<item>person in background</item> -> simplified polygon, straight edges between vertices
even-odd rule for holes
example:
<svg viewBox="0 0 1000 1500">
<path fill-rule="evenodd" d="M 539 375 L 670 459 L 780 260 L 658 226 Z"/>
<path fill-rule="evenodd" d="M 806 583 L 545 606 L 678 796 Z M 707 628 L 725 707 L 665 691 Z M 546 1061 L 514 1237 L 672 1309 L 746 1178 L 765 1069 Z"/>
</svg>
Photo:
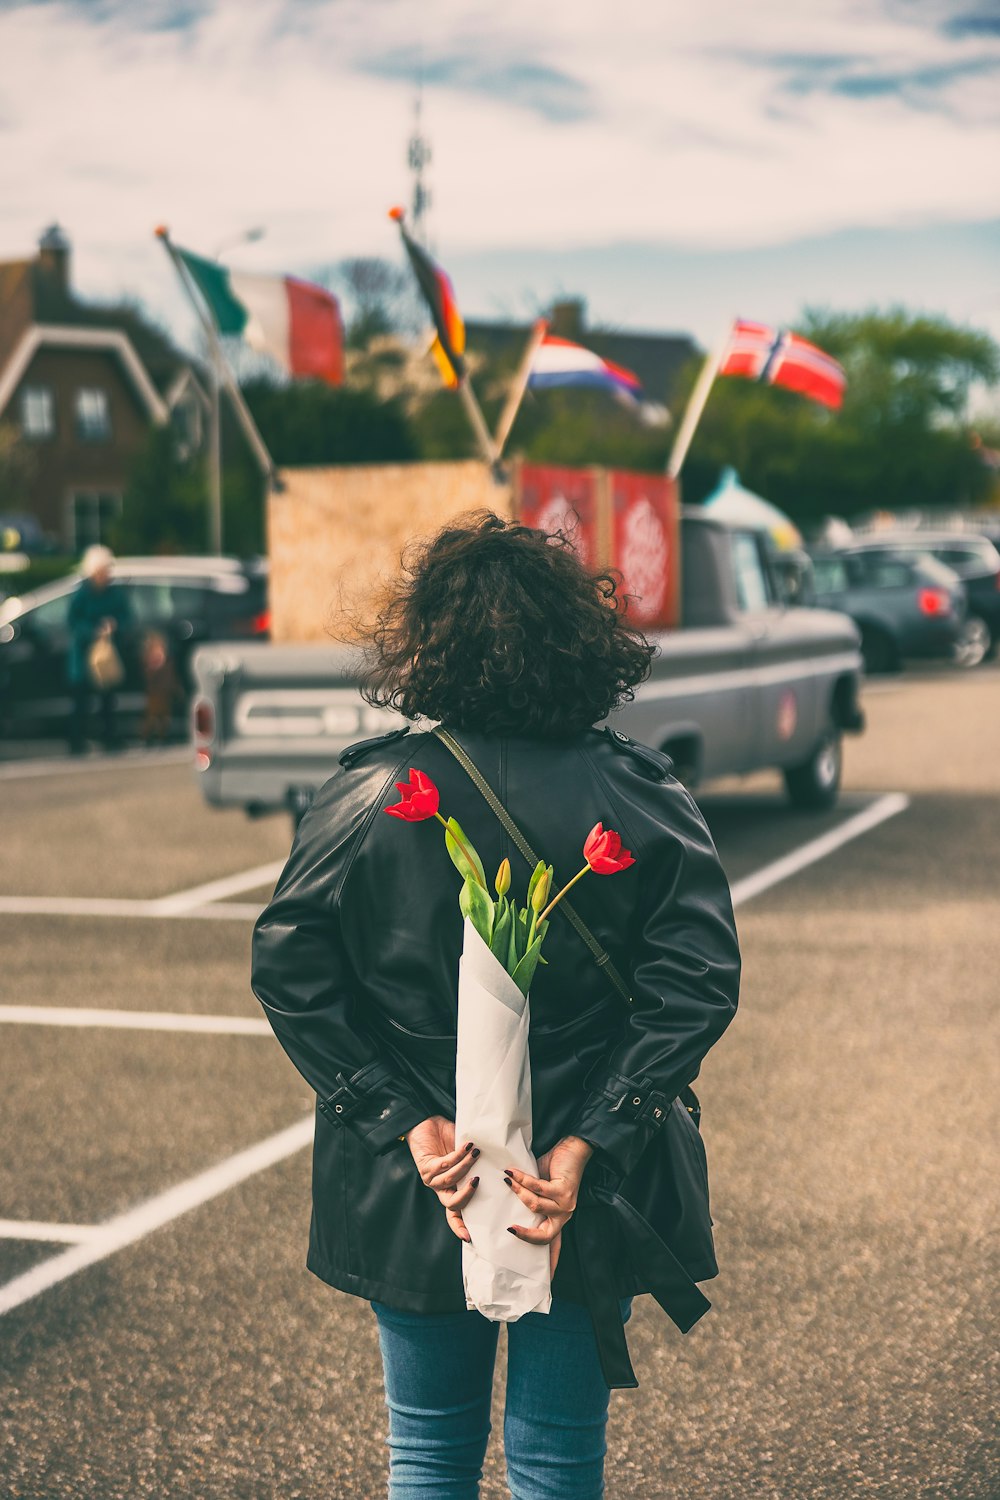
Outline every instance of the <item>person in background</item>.
<svg viewBox="0 0 1000 1500">
<path fill-rule="evenodd" d="M 127 598 L 122 587 L 112 581 L 113 552 L 105 546 L 93 545 L 84 552 L 80 568 L 82 580 L 70 604 L 68 622 L 70 636 L 68 674 L 72 698 L 69 732 L 69 746 L 71 754 L 82 754 L 85 749 L 92 697 L 96 694 L 99 701 L 102 743 L 107 751 L 119 748 L 120 740 L 115 715 L 115 685 L 110 685 L 107 676 L 96 682 L 90 661 L 93 648 L 101 637 L 110 638 L 120 658 L 131 621 Z"/>
<path fill-rule="evenodd" d="M 146 692 L 145 710 L 140 730 L 140 737 L 144 744 L 165 743 L 168 738 L 173 707 L 183 694 L 166 637 L 160 631 L 150 630 L 144 637 L 142 653 L 142 666 Z"/>
</svg>

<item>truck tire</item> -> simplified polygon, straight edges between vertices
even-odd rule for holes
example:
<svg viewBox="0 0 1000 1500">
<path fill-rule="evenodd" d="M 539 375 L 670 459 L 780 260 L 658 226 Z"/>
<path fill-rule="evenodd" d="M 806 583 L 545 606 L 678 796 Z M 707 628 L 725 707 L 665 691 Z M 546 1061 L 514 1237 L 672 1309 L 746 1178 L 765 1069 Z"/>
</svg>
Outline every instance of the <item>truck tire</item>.
<svg viewBox="0 0 1000 1500">
<path fill-rule="evenodd" d="M 900 670 L 900 659 L 897 644 L 890 634 L 876 626 L 864 625 L 862 629 L 861 649 L 866 675 L 896 672 Z"/>
<path fill-rule="evenodd" d="M 831 727 L 823 736 L 807 761 L 796 767 L 784 769 L 784 780 L 790 800 L 797 807 L 814 811 L 830 810 L 836 803 L 839 795 L 842 769 L 842 738 L 839 731 Z"/>
</svg>

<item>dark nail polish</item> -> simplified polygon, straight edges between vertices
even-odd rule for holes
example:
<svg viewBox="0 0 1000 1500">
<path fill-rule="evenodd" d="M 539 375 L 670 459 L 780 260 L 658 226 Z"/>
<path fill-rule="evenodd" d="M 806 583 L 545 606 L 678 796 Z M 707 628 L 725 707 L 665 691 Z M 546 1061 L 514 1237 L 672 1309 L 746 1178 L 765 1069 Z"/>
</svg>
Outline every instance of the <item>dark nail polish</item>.
<svg viewBox="0 0 1000 1500">
<path fill-rule="evenodd" d="M 473 1148 L 473 1143 L 469 1142 L 464 1146 L 463 1150 L 467 1152 Z"/>
<path fill-rule="evenodd" d="M 471 1185 L 474 1190 L 479 1184 L 480 1179 L 477 1175 L 472 1181 Z"/>
<path fill-rule="evenodd" d="M 478 1158 L 481 1153 L 479 1148 L 472 1149 L 472 1156 L 474 1160 Z"/>
<path fill-rule="evenodd" d="M 505 1183 L 508 1187 L 513 1188 L 513 1181 L 509 1176 L 504 1178 Z"/>
<path fill-rule="evenodd" d="M 517 1237 L 517 1232 L 514 1228 L 510 1227 L 507 1230 L 508 1233 L 516 1237 Z"/>
</svg>

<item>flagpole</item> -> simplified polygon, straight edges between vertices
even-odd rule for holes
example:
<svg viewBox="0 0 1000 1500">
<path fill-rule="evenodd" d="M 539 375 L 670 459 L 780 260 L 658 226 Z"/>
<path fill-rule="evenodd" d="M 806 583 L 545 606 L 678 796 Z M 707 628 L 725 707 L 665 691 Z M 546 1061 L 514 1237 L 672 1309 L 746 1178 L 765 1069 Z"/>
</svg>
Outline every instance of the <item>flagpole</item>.
<svg viewBox="0 0 1000 1500">
<path fill-rule="evenodd" d="M 450 368 L 455 377 L 457 389 L 483 457 L 497 482 L 502 482 L 498 448 L 490 434 L 481 408 L 472 387 L 467 365 L 460 351 L 453 351 L 449 334 L 446 330 L 437 296 L 428 285 L 429 277 L 439 284 L 442 277 L 451 290 L 446 276 L 434 266 L 426 252 L 413 241 L 405 227 L 405 211 L 398 206 L 389 210 L 389 218 L 397 225 L 405 251 L 421 292 L 430 309 L 438 343 L 443 355 L 444 365 Z"/>
<path fill-rule="evenodd" d="M 494 439 L 498 461 L 502 454 L 527 389 L 534 357 L 549 329 L 546 319 L 538 319 L 533 327 L 520 364 L 511 385 L 506 403 L 498 423 Z"/>
<path fill-rule="evenodd" d="M 466 370 L 459 379 L 457 388 L 486 463 L 496 476 L 499 464 L 499 452 L 489 432 L 484 415 L 475 394 Z"/>
<path fill-rule="evenodd" d="M 715 350 L 706 357 L 688 402 L 683 418 L 672 446 L 666 467 L 668 477 L 677 479 L 716 378 L 728 351 L 732 335 L 730 326 L 724 339 Z"/>
<path fill-rule="evenodd" d="M 221 401 L 220 376 L 215 348 L 210 351 L 211 369 L 211 411 L 209 461 L 210 539 L 211 552 L 222 555 L 223 539 L 221 421 Z"/>
<path fill-rule="evenodd" d="M 279 486 L 277 472 L 271 457 L 228 365 L 214 324 L 204 305 L 199 291 L 171 240 L 167 228 L 159 227 L 156 232 L 172 262 L 209 343 L 212 364 L 214 413 L 211 463 L 213 488 L 218 483 L 218 494 L 213 496 L 213 530 L 220 552 L 222 539 L 221 472 L 221 399 L 220 382 L 224 383 L 243 431 L 267 481 L 276 490 Z"/>
</svg>

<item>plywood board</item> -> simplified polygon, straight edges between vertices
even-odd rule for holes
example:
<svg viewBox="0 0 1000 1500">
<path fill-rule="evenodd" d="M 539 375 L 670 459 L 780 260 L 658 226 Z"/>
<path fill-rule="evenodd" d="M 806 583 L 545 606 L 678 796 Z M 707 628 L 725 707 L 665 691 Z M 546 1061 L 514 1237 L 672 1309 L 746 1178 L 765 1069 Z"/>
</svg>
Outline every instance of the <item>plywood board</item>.
<svg viewBox="0 0 1000 1500">
<path fill-rule="evenodd" d="M 507 518 L 514 514 L 510 487 L 497 484 L 481 461 L 458 462 L 291 469 L 282 472 L 283 491 L 271 494 L 268 505 L 272 638 L 279 642 L 313 642 L 349 638 L 355 630 L 366 631 L 373 622 L 379 590 L 398 570 L 402 551 L 413 541 L 428 538 L 453 517 L 478 509 L 490 509 Z"/>
</svg>

